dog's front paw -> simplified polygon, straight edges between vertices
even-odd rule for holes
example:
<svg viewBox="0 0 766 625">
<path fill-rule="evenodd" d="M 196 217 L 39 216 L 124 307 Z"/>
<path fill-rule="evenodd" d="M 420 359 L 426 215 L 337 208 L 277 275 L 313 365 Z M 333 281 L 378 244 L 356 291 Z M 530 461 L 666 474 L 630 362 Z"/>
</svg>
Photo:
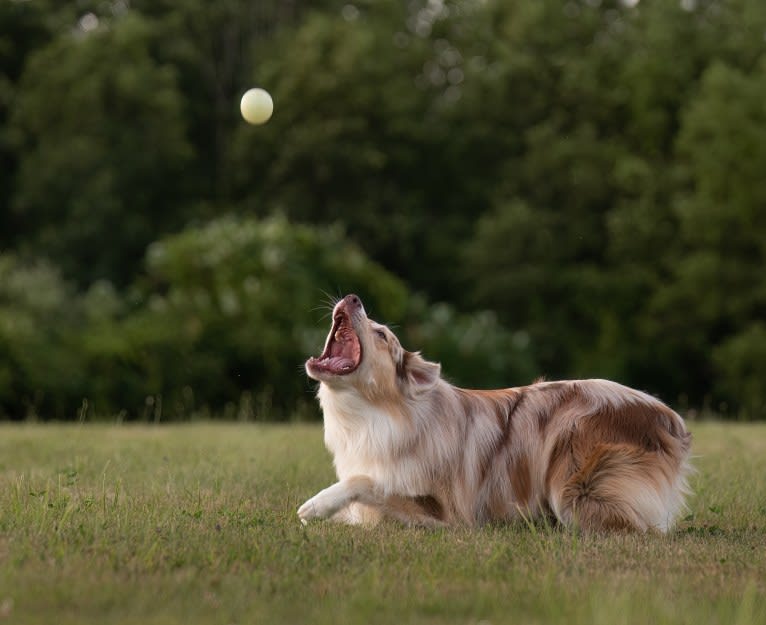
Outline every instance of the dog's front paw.
<svg viewBox="0 0 766 625">
<path fill-rule="evenodd" d="M 317 519 L 325 519 L 334 515 L 342 506 L 342 500 L 336 495 L 336 491 L 331 486 L 316 495 L 302 504 L 298 510 L 298 515 L 302 523 L 305 524 L 310 520 Z"/>
<path fill-rule="evenodd" d="M 316 508 L 314 504 L 314 498 L 311 498 L 302 504 L 299 508 L 297 512 L 302 524 L 306 525 L 308 521 L 312 519 L 321 518 L 317 513 Z"/>
</svg>

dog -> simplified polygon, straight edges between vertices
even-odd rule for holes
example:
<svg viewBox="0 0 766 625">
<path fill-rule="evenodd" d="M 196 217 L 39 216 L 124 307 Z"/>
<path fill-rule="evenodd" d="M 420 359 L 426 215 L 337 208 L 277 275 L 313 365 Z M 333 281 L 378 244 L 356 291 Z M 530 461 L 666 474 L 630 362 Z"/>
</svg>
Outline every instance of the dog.
<svg viewBox="0 0 766 625">
<path fill-rule="evenodd" d="M 338 481 L 304 503 L 297 512 L 301 521 L 330 518 L 352 524 L 373 524 L 385 518 L 420 526 L 474 525 L 553 516 L 559 523 L 588 532 L 623 530 L 667 532 L 684 508 L 690 470 L 689 457 L 691 438 L 680 415 L 654 397 L 611 381 L 597 379 L 543 382 L 499 390 L 468 390 L 451 385 L 441 377 L 441 366 L 405 349 L 390 329 L 368 318 L 360 298 L 351 293 L 334 306 L 332 325 L 321 355 L 305 363 L 306 374 L 319 382 L 318 397 L 324 417 L 324 442 L 333 456 Z"/>
</svg>

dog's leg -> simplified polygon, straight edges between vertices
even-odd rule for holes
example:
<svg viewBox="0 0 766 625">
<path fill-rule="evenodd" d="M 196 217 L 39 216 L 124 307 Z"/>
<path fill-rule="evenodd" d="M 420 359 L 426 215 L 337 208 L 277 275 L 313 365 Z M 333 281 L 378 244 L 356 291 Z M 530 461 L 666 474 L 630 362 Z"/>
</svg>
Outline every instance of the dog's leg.
<svg viewBox="0 0 766 625">
<path fill-rule="evenodd" d="M 380 488 L 368 476 L 355 476 L 340 481 L 325 489 L 304 503 L 297 512 L 302 522 L 314 519 L 327 519 L 337 514 L 336 519 L 343 522 L 356 523 L 370 521 L 374 523 L 381 517 L 387 517 L 409 525 L 413 525 L 436 528 L 446 526 L 440 504 L 431 496 L 413 497 L 397 495 L 384 496 Z M 352 514 L 348 508 L 351 503 L 358 503 L 371 508 L 376 513 L 364 515 L 368 518 L 358 518 L 358 514 Z"/>
<path fill-rule="evenodd" d="M 355 502 L 349 505 L 331 517 L 332 522 L 350 525 L 356 525 L 372 527 L 376 525 L 384 518 L 380 508 Z"/>
<path fill-rule="evenodd" d="M 382 515 L 400 522 L 406 525 L 424 527 L 432 529 L 449 526 L 444 517 L 444 512 L 441 505 L 434 497 L 428 496 L 411 497 L 407 496 L 392 495 L 386 498 L 380 509 Z"/>
<path fill-rule="evenodd" d="M 302 505 L 298 511 L 298 515 L 303 523 L 312 519 L 325 519 L 332 516 L 352 503 L 357 501 L 374 506 L 379 506 L 382 502 L 382 496 L 372 479 L 366 476 L 353 476 L 340 481 L 321 491 Z"/>
</svg>

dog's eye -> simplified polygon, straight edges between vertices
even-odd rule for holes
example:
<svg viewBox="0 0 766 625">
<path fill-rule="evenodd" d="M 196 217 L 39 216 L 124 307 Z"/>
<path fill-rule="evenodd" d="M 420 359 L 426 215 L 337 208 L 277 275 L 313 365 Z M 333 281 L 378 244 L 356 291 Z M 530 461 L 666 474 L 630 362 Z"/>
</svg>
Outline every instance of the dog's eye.
<svg viewBox="0 0 766 625">
<path fill-rule="evenodd" d="M 375 330 L 375 331 L 378 337 L 382 339 L 385 342 L 387 342 L 387 337 L 384 331 L 379 329 Z"/>
</svg>

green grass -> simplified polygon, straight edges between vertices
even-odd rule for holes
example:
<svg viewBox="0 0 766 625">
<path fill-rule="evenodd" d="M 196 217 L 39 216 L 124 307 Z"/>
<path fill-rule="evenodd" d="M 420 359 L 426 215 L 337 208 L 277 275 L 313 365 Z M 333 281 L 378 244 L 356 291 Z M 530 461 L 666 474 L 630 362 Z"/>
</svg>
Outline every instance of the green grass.
<svg viewBox="0 0 766 625">
<path fill-rule="evenodd" d="M 294 513 L 299 504 L 334 479 L 330 459 L 322 447 L 320 427 L 198 424 L 174 426 L 0 425 L 0 621 L 19 623 L 480 623 L 553 623 L 618 625 L 622 623 L 766 623 L 766 425 L 697 424 L 694 428 L 697 473 L 689 515 L 670 536 L 638 535 L 579 536 L 562 529 L 527 524 L 435 531 L 403 528 L 390 522 L 374 529 L 352 528 L 321 522 L 302 527 Z"/>
</svg>

